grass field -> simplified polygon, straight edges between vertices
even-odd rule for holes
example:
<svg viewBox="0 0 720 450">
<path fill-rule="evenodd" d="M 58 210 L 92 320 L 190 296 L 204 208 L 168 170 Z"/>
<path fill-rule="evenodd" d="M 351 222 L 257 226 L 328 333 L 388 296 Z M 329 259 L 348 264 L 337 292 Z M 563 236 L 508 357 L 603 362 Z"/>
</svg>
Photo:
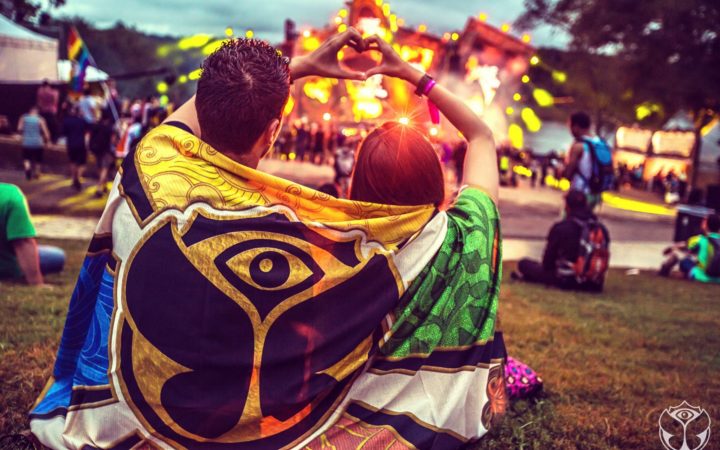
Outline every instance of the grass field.
<svg viewBox="0 0 720 450">
<path fill-rule="evenodd" d="M 535 368 L 545 380 L 545 392 L 535 401 L 515 403 L 501 426 L 473 448 L 570 449 L 660 449 L 657 421 L 661 411 L 685 400 L 706 409 L 716 424 L 720 418 L 720 288 L 658 278 L 652 274 L 629 276 L 622 271 L 612 272 L 603 295 L 585 295 L 511 282 L 508 275 L 512 265 L 508 263 L 501 298 L 502 325 L 509 353 Z M 47 278 L 54 286 L 43 290 L 9 283 L 0 284 L 0 435 L 27 429 L 26 414 L 50 373 L 69 298 L 87 244 L 75 241 L 49 242 L 63 246 L 69 254 L 68 267 L 64 274 Z M 718 428 L 706 449 L 720 448 L 720 428 Z"/>
</svg>

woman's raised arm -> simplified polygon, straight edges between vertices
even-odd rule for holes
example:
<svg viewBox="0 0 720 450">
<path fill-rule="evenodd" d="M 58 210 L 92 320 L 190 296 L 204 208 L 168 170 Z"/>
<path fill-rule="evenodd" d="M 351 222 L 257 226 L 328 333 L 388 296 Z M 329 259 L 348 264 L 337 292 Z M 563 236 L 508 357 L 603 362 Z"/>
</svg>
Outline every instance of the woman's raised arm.
<svg viewBox="0 0 720 450">
<path fill-rule="evenodd" d="M 454 126 L 461 132 L 468 142 L 468 149 L 464 163 L 464 174 L 462 183 L 480 188 L 487 192 L 493 200 L 497 203 L 499 188 L 499 177 L 497 165 L 497 157 L 493 134 L 487 124 L 470 109 L 459 97 L 440 85 L 435 85 L 429 93 L 428 97 Z M 417 86 L 425 74 L 404 61 L 387 42 L 377 36 L 372 36 L 366 39 L 369 49 L 379 50 L 383 56 L 382 64 L 367 71 L 367 77 L 377 74 L 382 74 L 403 79 Z"/>
</svg>

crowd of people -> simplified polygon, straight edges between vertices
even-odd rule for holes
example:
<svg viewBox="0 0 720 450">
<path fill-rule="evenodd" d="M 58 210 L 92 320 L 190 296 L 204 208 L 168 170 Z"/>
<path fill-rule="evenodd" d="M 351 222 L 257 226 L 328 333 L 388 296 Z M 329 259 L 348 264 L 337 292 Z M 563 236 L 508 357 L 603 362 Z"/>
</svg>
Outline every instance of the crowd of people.
<svg viewBox="0 0 720 450">
<path fill-rule="evenodd" d="M 36 104 L 19 120 L 17 130 L 21 137 L 25 175 L 28 180 L 37 179 L 40 175 L 46 147 L 62 140 L 66 148 L 72 187 L 79 191 L 83 186 L 83 172 L 88 160 L 88 154 L 93 154 L 97 168 L 98 178 L 95 195 L 101 197 L 107 193 L 107 182 L 129 152 L 149 130 L 160 124 L 172 109 L 172 105 L 160 105 L 158 97 L 150 96 L 144 99 L 121 99 L 112 85 L 105 87 L 105 91 L 99 94 L 87 86 L 80 95 L 70 95 L 60 106 L 58 90 L 44 80 L 37 92 Z"/>
</svg>

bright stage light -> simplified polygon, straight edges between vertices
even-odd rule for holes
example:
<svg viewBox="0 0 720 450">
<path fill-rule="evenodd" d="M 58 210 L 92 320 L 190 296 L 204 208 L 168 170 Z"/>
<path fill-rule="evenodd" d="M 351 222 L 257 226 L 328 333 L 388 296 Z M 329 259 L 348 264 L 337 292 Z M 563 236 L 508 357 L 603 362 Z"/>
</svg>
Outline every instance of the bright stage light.
<svg viewBox="0 0 720 450">
<path fill-rule="evenodd" d="M 403 125 L 407 125 L 411 122 L 410 121 L 408 117 L 400 117 L 398 121 L 398 122 Z"/>
<path fill-rule="evenodd" d="M 157 92 L 162 94 L 167 92 L 168 90 L 168 85 L 166 82 L 162 81 L 156 85 Z"/>
<path fill-rule="evenodd" d="M 231 27 L 227 27 L 225 31 L 226 36 L 231 37 L 233 36 L 234 32 L 232 28 Z"/>
<path fill-rule="evenodd" d="M 524 34 L 522 37 L 522 41 L 525 43 L 530 43 L 531 39 L 531 36 L 528 34 Z"/>
<path fill-rule="evenodd" d="M 307 38 L 310 37 L 311 33 L 309 30 L 306 30 L 302 32 L 303 36 L 303 37 Z"/>
<path fill-rule="evenodd" d="M 510 30 L 510 25 L 506 23 L 504 23 L 503 25 L 502 23 L 501 29 L 503 32 L 508 33 Z"/>
<path fill-rule="evenodd" d="M 178 43 L 178 48 L 181 50 L 187 50 L 193 48 L 197 48 L 202 47 L 208 43 L 211 39 L 211 36 L 206 34 L 196 34 L 196 35 L 188 37 L 181 39 Z"/>
<path fill-rule="evenodd" d="M 530 82 L 531 81 L 529 76 L 527 75 L 523 75 L 521 79 L 522 83 L 524 83 L 526 84 Z"/>
<path fill-rule="evenodd" d="M 459 34 L 457 32 L 453 32 L 455 33 L 452 33 L 451 38 L 453 41 L 457 41 L 459 38 Z"/>
<path fill-rule="evenodd" d="M 544 107 L 548 107 L 554 105 L 555 101 L 553 96 L 547 91 L 543 89 L 537 88 L 532 92 L 533 97 L 539 106 Z"/>
<path fill-rule="evenodd" d="M 342 18 L 344 18 L 348 16 L 348 10 L 346 9 L 342 9 L 338 12 L 338 16 Z"/>
<path fill-rule="evenodd" d="M 552 76 L 553 80 L 560 84 L 565 83 L 567 79 L 567 75 L 565 72 L 559 71 L 552 71 Z"/>
<path fill-rule="evenodd" d="M 507 107 L 505 111 L 507 115 L 511 115 L 514 114 L 514 108 L 511 107 Z"/>
<path fill-rule="evenodd" d="M 418 26 L 418 31 L 422 33 L 426 32 L 427 30 L 427 25 L 423 24 L 422 24 Z"/>
<path fill-rule="evenodd" d="M 522 97 L 520 93 L 515 93 L 513 96 L 513 100 L 517 102 L 521 101 L 522 99 Z"/>
<path fill-rule="evenodd" d="M 343 23 L 338 26 L 338 32 L 341 33 L 345 32 L 347 29 L 347 25 Z"/>
<path fill-rule="evenodd" d="M 478 15 L 478 19 L 483 22 L 487 21 L 488 17 L 487 13 L 481 13 Z"/>
<path fill-rule="evenodd" d="M 323 120 L 326 121 L 330 121 L 332 117 L 330 113 L 327 112 L 323 114 Z"/>
<path fill-rule="evenodd" d="M 534 66 L 539 64 L 540 62 L 540 58 L 537 56 L 532 56 L 530 59 L 530 64 Z"/>
<path fill-rule="evenodd" d="M 437 128 L 438 127 L 431 127 L 429 130 L 430 137 L 431 136 L 436 136 L 440 133 L 439 132 Z"/>
</svg>

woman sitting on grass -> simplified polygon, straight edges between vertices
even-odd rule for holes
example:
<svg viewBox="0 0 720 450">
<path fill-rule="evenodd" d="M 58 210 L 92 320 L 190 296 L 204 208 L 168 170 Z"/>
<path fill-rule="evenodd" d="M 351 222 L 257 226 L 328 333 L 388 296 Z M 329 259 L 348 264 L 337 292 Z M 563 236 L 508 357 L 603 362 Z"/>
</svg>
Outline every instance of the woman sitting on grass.
<svg viewBox="0 0 720 450">
<path fill-rule="evenodd" d="M 383 65 L 370 71 L 400 78 L 418 86 L 468 140 L 468 150 L 465 158 L 461 190 L 456 200 L 446 211 L 448 232 L 435 260 L 425 270 L 429 276 L 420 275 L 405 295 L 396 311 L 396 330 L 417 325 L 425 320 L 432 326 L 432 314 L 448 314 L 473 318 L 469 328 L 478 341 L 496 338 L 495 351 L 505 352 L 500 331 L 493 336 L 483 335 L 487 329 L 481 325 L 495 322 L 501 270 L 501 249 L 497 202 L 499 181 L 494 141 L 491 130 L 461 99 L 437 84 L 423 85 L 423 74 L 405 62 L 384 40 L 374 37 L 367 40 L 383 53 Z M 351 199 L 376 203 L 399 205 L 419 205 L 432 204 L 439 209 L 445 209 L 445 182 L 441 164 L 432 145 L 422 132 L 410 126 L 390 121 L 371 132 L 359 147 L 349 195 Z M 505 374 L 511 398 L 532 395 L 542 387 L 542 383 L 533 370 L 520 362 L 509 358 Z M 406 344 L 401 333 L 396 333 L 381 351 L 389 355 Z M 448 336 L 468 329 L 438 328 L 439 342 Z M 423 353 L 444 353 L 441 346 L 422 349 Z M 488 322 L 474 315 L 474 311 L 488 311 Z M 505 402 L 490 398 L 492 404 L 497 408 Z"/>
</svg>

